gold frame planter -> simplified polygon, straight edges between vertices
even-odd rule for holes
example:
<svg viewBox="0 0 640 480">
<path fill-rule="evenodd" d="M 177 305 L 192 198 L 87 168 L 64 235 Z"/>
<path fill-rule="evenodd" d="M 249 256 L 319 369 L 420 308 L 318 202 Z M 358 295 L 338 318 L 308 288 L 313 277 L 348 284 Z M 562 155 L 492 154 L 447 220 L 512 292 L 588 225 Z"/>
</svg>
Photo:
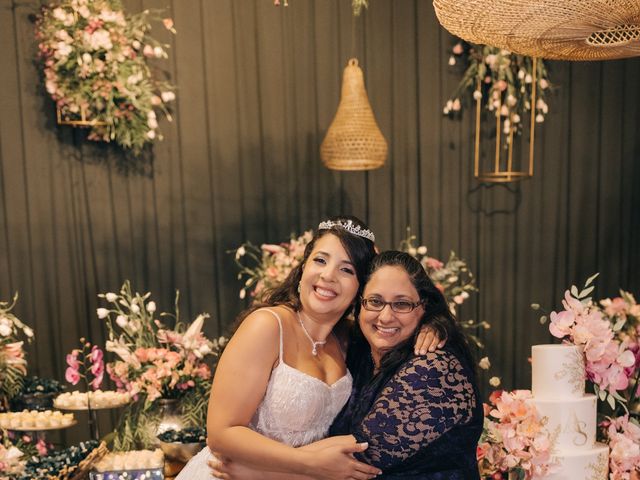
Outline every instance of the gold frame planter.
<svg viewBox="0 0 640 480">
<path fill-rule="evenodd" d="M 56 107 L 56 113 L 57 123 L 60 125 L 67 125 L 75 127 L 84 128 L 95 126 L 104 126 L 108 123 L 100 121 L 88 119 L 86 107 L 81 107 L 79 115 L 80 119 L 78 120 L 73 119 L 68 116 L 64 115 L 60 107 Z"/>
<path fill-rule="evenodd" d="M 476 100 L 475 136 L 474 153 L 474 177 L 480 181 L 490 183 L 508 183 L 532 178 L 534 171 L 534 158 L 536 103 L 536 88 L 532 88 L 530 103 L 531 109 L 529 132 L 529 151 L 528 168 L 519 170 L 514 169 L 513 155 L 515 131 L 514 122 L 510 122 L 506 142 L 506 159 L 503 159 L 502 133 L 504 126 L 501 114 L 501 104 L 495 109 L 496 123 L 496 129 L 495 150 L 492 169 L 481 169 L 480 153 L 481 141 L 481 95 Z M 536 86 L 537 59 L 533 58 L 532 84 Z M 477 88 L 479 92 L 481 87 L 478 82 Z"/>
</svg>

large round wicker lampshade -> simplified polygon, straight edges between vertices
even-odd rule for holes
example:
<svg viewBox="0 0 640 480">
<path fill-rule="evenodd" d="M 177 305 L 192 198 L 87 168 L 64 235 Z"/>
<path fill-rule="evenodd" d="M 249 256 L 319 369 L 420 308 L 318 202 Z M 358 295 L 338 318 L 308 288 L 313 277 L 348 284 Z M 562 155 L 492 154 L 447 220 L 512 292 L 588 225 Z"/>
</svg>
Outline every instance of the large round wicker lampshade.
<svg viewBox="0 0 640 480">
<path fill-rule="evenodd" d="M 386 141 L 376 122 L 364 85 L 363 73 L 358 64 L 357 59 L 351 58 L 344 70 L 341 97 L 337 112 L 322 143 L 320 152 L 322 161 L 328 168 L 336 170 L 366 170 L 378 168 L 384 165 L 388 149 Z"/>
<path fill-rule="evenodd" d="M 433 0 L 436 14 L 442 26 L 455 35 L 470 42 L 500 47 L 522 55 L 561 60 L 604 60 L 640 56 L 640 0 Z"/>
</svg>

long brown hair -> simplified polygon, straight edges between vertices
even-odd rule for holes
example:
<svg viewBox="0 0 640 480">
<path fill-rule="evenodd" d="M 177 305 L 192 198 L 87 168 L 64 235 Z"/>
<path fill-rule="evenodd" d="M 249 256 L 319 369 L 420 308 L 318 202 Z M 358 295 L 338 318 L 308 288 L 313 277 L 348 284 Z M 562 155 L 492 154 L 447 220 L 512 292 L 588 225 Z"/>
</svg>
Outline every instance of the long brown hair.
<svg viewBox="0 0 640 480">
<path fill-rule="evenodd" d="M 251 312 L 264 307 L 285 306 L 296 312 L 301 310 L 301 304 L 298 289 L 304 267 L 317 241 L 326 235 L 331 234 L 337 237 L 341 243 L 354 267 L 359 285 L 357 294 L 354 300 L 360 298 L 369 269 L 369 265 L 375 254 L 374 242 L 361 236 L 353 234 L 338 225 L 335 225 L 327 229 L 317 230 L 311 240 L 305 248 L 303 258 L 300 264 L 293 269 L 282 283 L 266 291 L 259 302 L 254 302 L 251 307 L 240 314 L 237 321 L 238 326 Z M 351 221 L 353 225 L 358 226 L 362 229 L 368 229 L 367 225 L 355 216 L 345 216 L 332 217 L 328 219 L 334 223 L 346 222 Z M 340 320 L 346 319 L 352 311 L 354 303 L 345 311 Z"/>
</svg>

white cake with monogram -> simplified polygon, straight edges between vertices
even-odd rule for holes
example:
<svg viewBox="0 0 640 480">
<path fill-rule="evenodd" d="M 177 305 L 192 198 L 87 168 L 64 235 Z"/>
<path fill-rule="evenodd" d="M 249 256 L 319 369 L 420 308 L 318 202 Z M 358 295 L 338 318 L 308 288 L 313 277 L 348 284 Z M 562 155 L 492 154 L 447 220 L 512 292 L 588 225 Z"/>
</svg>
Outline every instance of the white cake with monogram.
<svg viewBox="0 0 640 480">
<path fill-rule="evenodd" d="M 597 399 L 595 395 L 585 393 L 585 362 L 580 348 L 573 345 L 534 345 L 532 349 L 532 401 L 542 416 L 547 418 L 546 428 L 550 433 L 553 444 L 553 460 L 558 464 L 554 472 L 544 477 L 533 477 L 548 480 L 607 480 L 609 447 L 596 442 L 597 416 Z"/>
</svg>

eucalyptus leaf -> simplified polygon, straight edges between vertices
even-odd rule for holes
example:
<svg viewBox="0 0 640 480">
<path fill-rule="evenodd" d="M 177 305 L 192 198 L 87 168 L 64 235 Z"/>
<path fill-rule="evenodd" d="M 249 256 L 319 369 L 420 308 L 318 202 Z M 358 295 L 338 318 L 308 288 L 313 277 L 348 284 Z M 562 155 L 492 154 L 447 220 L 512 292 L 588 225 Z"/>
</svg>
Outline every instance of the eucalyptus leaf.
<svg viewBox="0 0 640 480">
<path fill-rule="evenodd" d="M 623 318 L 618 319 L 613 328 L 614 331 L 619 331 L 623 328 L 626 323 L 627 319 L 626 317 L 621 317 Z"/>
<path fill-rule="evenodd" d="M 596 273 L 590 277 L 589 277 L 585 283 L 585 287 L 589 286 L 599 275 L 599 271 L 598 273 Z"/>
<path fill-rule="evenodd" d="M 580 292 L 578 299 L 579 298 L 583 298 L 587 296 L 593 291 L 595 287 L 593 286 L 589 286 L 591 287 L 586 288 Z"/>
</svg>

